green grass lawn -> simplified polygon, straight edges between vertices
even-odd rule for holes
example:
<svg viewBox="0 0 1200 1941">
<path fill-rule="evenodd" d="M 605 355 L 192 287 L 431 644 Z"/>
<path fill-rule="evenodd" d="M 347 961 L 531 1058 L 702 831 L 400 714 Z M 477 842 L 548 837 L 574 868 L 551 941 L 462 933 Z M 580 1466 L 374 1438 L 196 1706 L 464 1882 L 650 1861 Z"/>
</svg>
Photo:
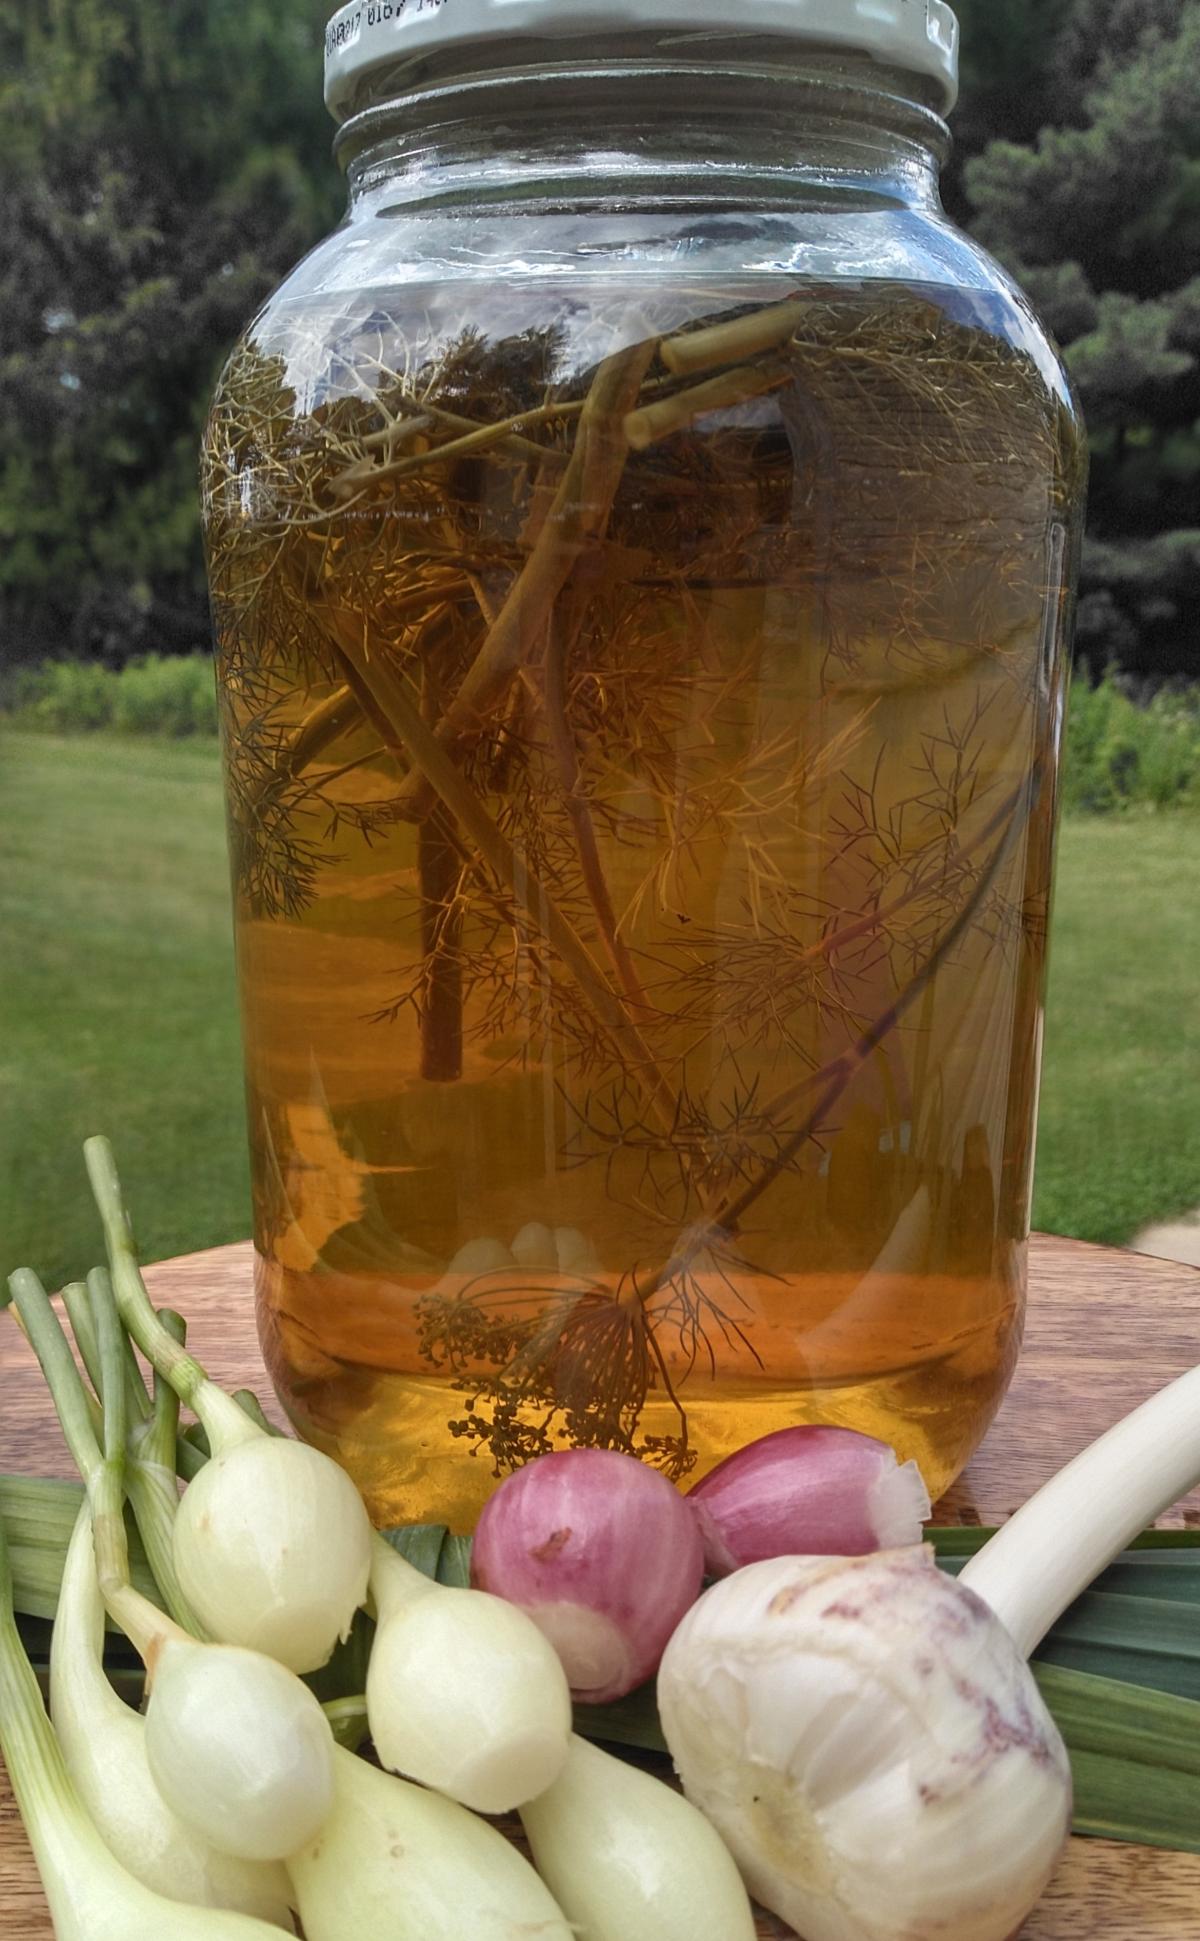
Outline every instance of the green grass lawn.
<svg viewBox="0 0 1200 1941">
<path fill-rule="evenodd" d="M 1200 817 L 1183 811 L 1122 817 L 1068 818 L 1062 832 L 1051 950 L 1051 972 L 1034 1219 L 1045 1230 L 1111 1243 L 1129 1241 L 1143 1224 L 1188 1212 L 1200 1204 Z"/>
<path fill-rule="evenodd" d="M 0 1147 L 0 1268 L 32 1263 L 54 1283 L 91 1265 L 100 1249 L 78 1149 L 87 1133 L 104 1129 L 114 1139 L 139 1222 L 139 1243 L 151 1259 L 242 1236 L 249 1214 L 225 853 L 215 744 L 49 737 L 6 730 L 0 737 L 0 991 L 0 1079 L 4 1100 Z M 1200 1197 L 1200 818 L 1180 813 L 1151 817 L 1071 820 L 1063 831 L 1035 1218 L 1051 1230 L 1112 1242 L 1128 1239 L 1143 1222 L 1187 1211 Z"/>
<path fill-rule="evenodd" d="M 245 1235 L 250 1218 L 228 881 L 216 743 L 53 738 L 5 731 L 0 737 L 0 1092 L 0 1268 L 34 1265 L 53 1283 L 86 1270 L 102 1253 L 79 1148 L 86 1135 L 103 1130 L 113 1138 L 137 1215 L 139 1241 L 148 1259 Z"/>
</svg>

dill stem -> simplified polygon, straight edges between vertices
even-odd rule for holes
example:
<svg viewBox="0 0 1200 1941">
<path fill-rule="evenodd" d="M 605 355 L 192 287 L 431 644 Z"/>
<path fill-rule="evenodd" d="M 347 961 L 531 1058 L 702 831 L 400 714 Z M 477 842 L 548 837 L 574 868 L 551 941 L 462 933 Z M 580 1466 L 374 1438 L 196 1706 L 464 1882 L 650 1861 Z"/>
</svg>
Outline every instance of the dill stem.
<svg viewBox="0 0 1200 1941">
<path fill-rule="evenodd" d="M 462 1077 L 464 1028 L 463 1009 L 464 984 L 461 957 L 463 914 L 460 894 L 462 862 L 453 822 L 440 806 L 421 819 L 417 831 L 417 863 L 420 898 L 419 916 L 424 957 L 422 1000 L 419 1006 L 420 1075 L 433 1083 L 455 1082 Z M 436 720 L 440 701 L 431 658 L 422 660 L 421 705 L 425 720 Z M 424 624 L 419 639 L 430 633 L 430 623 Z"/>
<path fill-rule="evenodd" d="M 567 717 L 566 666 L 574 630 L 557 610 L 551 617 L 542 702 L 551 745 L 563 787 L 565 803 L 574 832 L 581 871 L 600 938 L 635 1021 L 650 1016 L 652 1011 L 631 954 L 619 931 L 588 799 L 582 788 L 576 748 Z M 672 1087 L 656 1063 L 652 1075 L 654 1089 L 675 1109 Z"/>
<path fill-rule="evenodd" d="M 554 447 L 547 446 L 511 430 L 497 442 L 500 449 L 508 455 L 537 462 L 566 465 L 569 461 L 569 454 Z M 431 418 L 460 433 L 469 434 L 480 428 L 477 421 L 449 409 L 439 403 L 427 399 L 422 401 L 421 410 Z M 582 409 L 582 401 L 560 403 L 556 408 L 557 415 L 565 421 L 577 416 Z M 521 422 L 530 422 L 527 413 Z M 431 453 L 426 456 L 431 459 L 435 454 Z M 500 429 L 494 425 L 487 429 Z"/>
<path fill-rule="evenodd" d="M 521 436 L 525 427 L 571 419 L 586 410 L 586 401 L 560 402 L 532 408 L 492 424 L 480 425 L 443 411 L 434 412 L 426 403 L 421 406 L 424 413 L 470 428 L 457 437 L 431 450 L 376 464 L 358 462 L 331 480 L 331 490 L 342 497 L 362 484 L 407 476 L 442 462 L 451 462 L 496 445 L 519 441 L 517 455 L 562 460 L 562 455 Z M 384 434 L 372 434 L 362 443 L 382 442 Z M 394 436 L 396 431 L 389 429 L 388 436 Z"/>
<path fill-rule="evenodd" d="M 294 781 L 361 713 L 357 696 L 349 684 L 343 684 L 311 710 L 279 751 L 269 770 L 262 775 L 246 800 L 247 811 L 254 812 L 278 784 Z"/>
<path fill-rule="evenodd" d="M 526 656 L 528 641 L 552 621 L 554 606 L 583 550 L 603 536 L 629 452 L 621 429 L 626 413 L 639 392 L 656 345 L 645 341 L 604 361 L 579 412 L 579 428 L 572 457 L 523 570 L 490 624 L 479 653 L 436 726 L 426 723 L 408 682 L 381 656 L 372 656 L 359 618 L 328 602 L 324 608 L 348 682 L 391 752 L 404 760 L 409 773 L 396 798 L 396 813 L 419 812 L 433 794 L 470 836 L 495 874 L 514 893 L 523 874 L 529 909 L 536 911 L 549 943 L 572 974 L 605 1031 L 647 1089 L 660 1120 L 672 1127 L 678 1104 L 637 1024 L 625 1011 L 586 946 L 540 882 L 518 868 L 515 852 L 447 751 L 463 732 L 480 724 Z M 581 859 L 600 934 L 627 1001 L 644 1015 L 650 1009 L 617 927 L 587 805 L 573 786 L 567 798 L 581 848 Z"/>
<path fill-rule="evenodd" d="M 774 348 L 793 336 L 804 315 L 804 305 L 795 298 L 764 308 L 730 322 L 686 332 L 663 341 L 661 348 L 662 361 L 673 375 L 688 375 L 726 363 L 734 362 Z"/>
<path fill-rule="evenodd" d="M 462 909 L 457 895 L 462 863 L 441 811 L 436 810 L 421 820 L 417 836 L 422 942 L 427 967 L 420 1022 L 421 1032 L 420 1071 L 423 1079 L 441 1083 L 459 1080 L 463 1070 L 463 981 L 459 950 L 462 932 Z"/>
<path fill-rule="evenodd" d="M 869 913 L 823 938 L 803 953 L 805 961 L 830 960 L 846 946 L 882 928 L 899 915 L 931 887 L 931 875 L 921 876 L 890 903 L 880 905 Z M 958 849 L 958 861 L 965 861 L 985 846 L 1014 816 L 1026 787 L 1025 783 L 1008 795 L 976 835 Z M 776 1098 L 773 1109 L 782 1110 L 807 1093 L 824 1074 L 808 1074 L 802 1083 Z"/>
<path fill-rule="evenodd" d="M 761 396 L 789 382 L 792 374 L 787 365 L 767 364 L 762 366 L 746 366 L 720 374 L 698 385 L 651 404 L 629 412 L 624 421 L 624 432 L 630 446 L 640 452 L 691 424 L 695 418 L 710 412 L 728 409 Z"/>
<path fill-rule="evenodd" d="M 400 743 L 415 773 L 426 779 L 453 819 L 464 830 L 494 874 L 520 900 L 570 974 L 630 1073 L 644 1085 L 663 1123 L 669 1128 L 674 1122 L 674 1105 L 654 1084 L 655 1062 L 635 1021 L 629 1018 L 588 948 L 529 865 L 520 865 L 512 846 L 469 781 L 456 766 L 436 732 L 424 720 L 411 684 L 386 661 L 369 656 L 346 638 L 341 650 L 372 698 L 373 706 L 388 720 L 391 739 Z"/>
<path fill-rule="evenodd" d="M 362 435 L 359 443 L 362 451 L 386 450 L 394 445 L 407 440 L 429 429 L 435 421 L 426 408 L 409 417 L 403 417 L 392 420 L 380 430 Z"/>
<path fill-rule="evenodd" d="M 629 453 L 622 423 L 636 399 L 656 347 L 652 340 L 624 350 L 602 361 L 581 411 L 572 455 L 528 558 L 435 731 L 438 740 L 449 748 L 465 733 L 486 725 L 487 716 L 546 624 L 552 607 L 583 552 L 603 537 Z M 426 797 L 421 778 L 411 776 L 399 793 L 417 808 Z"/>
<path fill-rule="evenodd" d="M 789 1167 L 859 1071 L 918 1000 L 972 924 L 1031 819 L 1044 780 L 1045 764 L 1040 761 L 992 819 L 992 828 L 1007 816 L 1008 827 L 967 902 L 917 973 L 850 1049 L 805 1081 L 805 1091 L 822 1086 L 814 1105 L 761 1172 L 704 1213 L 700 1224 L 690 1232 L 687 1252 L 673 1256 L 642 1292 L 644 1303 L 672 1284 L 680 1273 L 689 1271 L 699 1251 L 723 1234 L 733 1233 L 747 1212 Z M 794 1087 L 768 1104 L 765 1115 L 771 1120 L 794 1101 Z"/>
<path fill-rule="evenodd" d="M 298 776 L 342 731 L 355 717 L 357 709 L 354 695 L 348 686 L 341 686 L 310 710 L 282 750 L 276 770 L 288 779 Z"/>
</svg>

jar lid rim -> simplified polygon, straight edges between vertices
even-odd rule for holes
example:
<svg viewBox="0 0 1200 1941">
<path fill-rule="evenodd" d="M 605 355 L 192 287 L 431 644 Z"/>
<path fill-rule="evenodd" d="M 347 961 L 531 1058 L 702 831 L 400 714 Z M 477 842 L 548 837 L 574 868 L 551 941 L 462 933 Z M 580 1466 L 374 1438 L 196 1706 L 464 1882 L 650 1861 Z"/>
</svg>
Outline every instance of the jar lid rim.
<svg viewBox="0 0 1200 1941">
<path fill-rule="evenodd" d="M 437 48 L 519 34 L 549 38 L 648 29 L 672 36 L 727 38 L 765 34 L 860 50 L 893 67 L 937 80 L 943 90 L 943 112 L 952 109 L 958 93 L 959 24 L 948 0 L 347 0 L 331 18 L 325 32 L 325 101 L 339 123 L 353 112 L 356 87 L 369 70 Z"/>
</svg>

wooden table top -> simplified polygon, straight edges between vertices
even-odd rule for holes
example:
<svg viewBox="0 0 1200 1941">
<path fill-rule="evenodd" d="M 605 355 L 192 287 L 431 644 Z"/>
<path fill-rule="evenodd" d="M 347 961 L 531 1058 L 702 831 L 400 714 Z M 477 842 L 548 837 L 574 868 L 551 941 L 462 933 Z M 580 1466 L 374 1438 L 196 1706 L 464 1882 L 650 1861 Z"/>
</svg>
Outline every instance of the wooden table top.
<svg viewBox="0 0 1200 1941">
<path fill-rule="evenodd" d="M 1021 1366 L 997 1423 L 965 1475 L 938 1511 L 939 1522 L 1001 1522 L 1068 1459 L 1151 1393 L 1200 1360 L 1200 1271 L 1180 1264 L 1038 1236 L 1032 1247 L 1029 1321 Z M 1025 1941 L 1200 1941 L 1200 1857 L 1076 1839 L 1042 1905 L 1021 1932 Z M 189 1344 L 220 1383 L 251 1387 L 270 1400 L 254 1330 L 250 1246 L 238 1245 L 192 1255 L 154 1267 L 147 1274 L 157 1304 L 180 1309 L 189 1320 Z M 70 1476 L 73 1472 L 27 1346 L 10 1323 L 0 1327 L 0 1471 Z M 53 1933 L 25 1839 L 0 1766 L 0 1936 L 5 1941 L 51 1941 Z M 1163 1521 L 1200 1528 L 1199 1491 Z M 781 1936 L 779 1925 L 763 1921 L 762 1936 Z"/>
</svg>

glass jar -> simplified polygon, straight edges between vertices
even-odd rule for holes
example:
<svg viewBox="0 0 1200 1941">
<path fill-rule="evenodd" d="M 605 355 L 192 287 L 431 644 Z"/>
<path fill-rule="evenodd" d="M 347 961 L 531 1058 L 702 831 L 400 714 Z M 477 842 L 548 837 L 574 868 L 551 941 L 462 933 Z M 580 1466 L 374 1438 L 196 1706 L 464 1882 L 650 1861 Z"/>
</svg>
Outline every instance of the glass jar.
<svg viewBox="0 0 1200 1941">
<path fill-rule="evenodd" d="M 582 15 L 561 0 L 460 0 L 400 10 L 355 3 L 330 26 L 330 83 L 350 189 L 348 216 L 267 302 L 226 365 L 207 430 L 204 497 L 221 685 L 254 1180 L 260 1328 L 272 1377 L 298 1430 L 347 1464 L 379 1518 L 472 1522 L 498 1474 L 562 1443 L 614 1446 L 693 1479 L 754 1436 L 799 1421 L 846 1423 L 889 1440 L 941 1492 L 978 1444 L 1010 1380 L 1021 1332 L 1065 659 L 1084 481 L 1083 434 L 1060 363 L 1020 293 L 939 206 L 954 58 L 950 10 L 901 0 L 746 0 L 738 30 L 676 31 L 719 12 L 709 0 L 599 0 Z"/>
</svg>

